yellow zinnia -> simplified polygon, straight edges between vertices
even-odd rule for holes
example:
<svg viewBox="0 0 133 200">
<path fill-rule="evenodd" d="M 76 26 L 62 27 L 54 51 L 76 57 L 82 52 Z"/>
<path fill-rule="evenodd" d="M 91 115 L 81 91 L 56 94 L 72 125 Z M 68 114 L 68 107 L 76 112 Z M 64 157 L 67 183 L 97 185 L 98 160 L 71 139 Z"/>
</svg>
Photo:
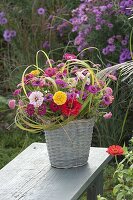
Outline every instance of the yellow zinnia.
<svg viewBox="0 0 133 200">
<path fill-rule="evenodd" d="M 53 101 L 58 105 L 62 105 L 66 102 L 67 98 L 67 96 L 65 92 L 59 91 L 55 93 L 53 97 Z"/>
<path fill-rule="evenodd" d="M 36 76 L 40 74 L 40 71 L 38 70 L 34 70 L 29 73 L 34 74 L 32 75 Z"/>
</svg>

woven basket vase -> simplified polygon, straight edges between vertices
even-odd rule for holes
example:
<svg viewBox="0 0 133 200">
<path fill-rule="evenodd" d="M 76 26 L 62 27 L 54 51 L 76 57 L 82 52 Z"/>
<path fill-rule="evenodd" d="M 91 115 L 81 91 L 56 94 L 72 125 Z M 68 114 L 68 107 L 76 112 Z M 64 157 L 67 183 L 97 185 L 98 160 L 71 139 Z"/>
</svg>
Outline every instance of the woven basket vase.
<svg viewBox="0 0 133 200">
<path fill-rule="evenodd" d="M 90 119 L 88 120 L 78 120 L 73 121 L 66 125 L 58 129 L 50 131 L 45 131 L 45 135 L 48 152 L 51 165 L 52 166 L 58 168 L 68 168 L 82 166 L 86 164 L 88 160 L 92 137 L 94 123 L 94 119 Z"/>
</svg>

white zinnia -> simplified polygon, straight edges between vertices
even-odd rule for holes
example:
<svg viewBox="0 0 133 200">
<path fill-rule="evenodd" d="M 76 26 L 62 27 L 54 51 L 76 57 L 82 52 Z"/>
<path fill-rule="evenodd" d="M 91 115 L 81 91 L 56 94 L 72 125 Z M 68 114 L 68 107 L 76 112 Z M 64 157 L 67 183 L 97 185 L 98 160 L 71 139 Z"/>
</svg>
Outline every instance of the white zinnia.
<svg viewBox="0 0 133 200">
<path fill-rule="evenodd" d="M 38 107 L 42 105 L 44 99 L 43 95 L 44 94 L 39 91 L 35 91 L 31 93 L 29 97 L 30 103 L 31 104 L 35 105 L 34 106 L 34 107 Z"/>
</svg>

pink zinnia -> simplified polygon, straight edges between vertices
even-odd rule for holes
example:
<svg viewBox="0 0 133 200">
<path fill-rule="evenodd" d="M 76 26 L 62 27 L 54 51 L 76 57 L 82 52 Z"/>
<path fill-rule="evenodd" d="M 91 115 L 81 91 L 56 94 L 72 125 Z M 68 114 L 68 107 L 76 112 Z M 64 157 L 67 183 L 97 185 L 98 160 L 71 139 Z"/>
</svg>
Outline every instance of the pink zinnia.
<svg viewBox="0 0 133 200">
<path fill-rule="evenodd" d="M 63 57 L 65 60 L 69 60 L 76 59 L 78 57 L 76 55 L 68 53 L 65 53 L 63 56 Z"/>
<path fill-rule="evenodd" d="M 58 69 L 50 67 L 46 69 L 45 70 L 45 75 L 49 77 L 51 77 L 56 74 L 56 70 Z"/>
<path fill-rule="evenodd" d="M 110 95 L 114 94 L 113 93 L 113 92 L 112 88 L 108 87 L 105 88 L 105 93 L 109 94 Z"/>
<path fill-rule="evenodd" d="M 46 113 L 46 108 L 45 104 L 42 104 L 42 105 L 38 107 L 38 113 L 40 116 L 44 116 Z"/>
<path fill-rule="evenodd" d="M 21 93 L 21 89 L 17 89 L 13 92 L 13 96 L 16 96 L 20 94 Z"/>
<path fill-rule="evenodd" d="M 30 104 L 28 104 L 26 110 L 26 111 L 29 116 L 33 116 L 35 112 L 35 108 L 34 105 Z"/>
<path fill-rule="evenodd" d="M 8 105 L 10 109 L 14 109 L 16 105 L 16 100 L 12 99 L 10 101 L 9 99 Z"/>
<path fill-rule="evenodd" d="M 110 119 L 112 117 L 112 113 L 110 112 L 108 113 L 107 113 L 104 115 L 102 116 L 106 119 Z"/>
</svg>

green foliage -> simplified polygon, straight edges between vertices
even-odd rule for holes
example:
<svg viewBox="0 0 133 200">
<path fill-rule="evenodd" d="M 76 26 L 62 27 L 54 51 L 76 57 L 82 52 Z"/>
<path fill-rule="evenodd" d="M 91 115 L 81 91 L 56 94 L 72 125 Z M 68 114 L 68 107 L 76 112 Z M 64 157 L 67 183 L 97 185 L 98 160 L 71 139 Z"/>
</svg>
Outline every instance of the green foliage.
<svg viewBox="0 0 133 200">
<path fill-rule="evenodd" d="M 113 200 L 115 196 L 115 199 L 118 200 L 132 200 L 133 198 L 133 186 L 132 182 L 133 172 L 133 139 L 132 137 L 131 144 L 131 150 L 129 147 L 129 150 L 126 150 L 124 158 L 118 165 L 113 177 L 117 179 L 117 183 L 113 189 L 113 190 L 112 194 Z M 98 199 L 99 200 L 107 200 L 107 198 L 101 197 L 99 194 Z"/>
</svg>

